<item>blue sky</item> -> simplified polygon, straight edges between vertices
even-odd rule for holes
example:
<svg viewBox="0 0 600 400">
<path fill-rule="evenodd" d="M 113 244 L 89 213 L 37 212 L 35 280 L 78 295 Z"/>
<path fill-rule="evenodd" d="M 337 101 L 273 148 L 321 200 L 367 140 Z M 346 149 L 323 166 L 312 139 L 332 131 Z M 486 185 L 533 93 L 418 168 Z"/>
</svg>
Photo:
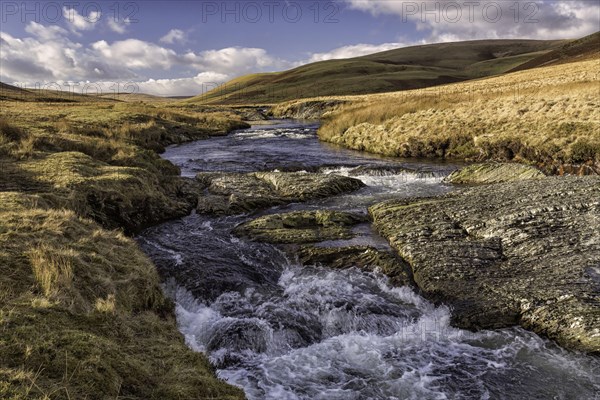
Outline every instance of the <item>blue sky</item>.
<svg viewBox="0 0 600 400">
<path fill-rule="evenodd" d="M 560 0 L 457 1 L 445 0 L 406 1 L 402 0 L 264 1 L 97 1 L 1 2 L 0 65 L 0 81 L 26 86 L 62 85 L 77 91 L 90 81 L 104 90 L 111 86 L 135 82 L 138 91 L 161 95 L 193 95 L 237 76 L 249 73 L 283 70 L 313 61 L 351 57 L 416 44 L 488 38 L 518 38 L 547 39 L 580 37 L 599 30 L 600 6 L 598 1 Z"/>
</svg>

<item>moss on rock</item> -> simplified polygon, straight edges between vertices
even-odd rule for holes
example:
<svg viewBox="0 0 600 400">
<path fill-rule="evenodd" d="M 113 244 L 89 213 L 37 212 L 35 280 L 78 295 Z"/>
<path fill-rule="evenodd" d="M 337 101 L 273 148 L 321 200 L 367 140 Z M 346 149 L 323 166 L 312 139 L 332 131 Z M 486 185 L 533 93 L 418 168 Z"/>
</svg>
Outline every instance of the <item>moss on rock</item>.
<svg viewBox="0 0 600 400">
<path fill-rule="evenodd" d="M 367 221 L 367 216 L 353 213 L 325 210 L 318 211 L 301 211 L 263 216 L 238 226 L 234 231 L 237 235 L 251 238 L 255 240 L 272 243 L 304 243 L 319 242 L 327 240 L 349 239 L 355 237 L 350 228 L 358 223 Z"/>
</svg>

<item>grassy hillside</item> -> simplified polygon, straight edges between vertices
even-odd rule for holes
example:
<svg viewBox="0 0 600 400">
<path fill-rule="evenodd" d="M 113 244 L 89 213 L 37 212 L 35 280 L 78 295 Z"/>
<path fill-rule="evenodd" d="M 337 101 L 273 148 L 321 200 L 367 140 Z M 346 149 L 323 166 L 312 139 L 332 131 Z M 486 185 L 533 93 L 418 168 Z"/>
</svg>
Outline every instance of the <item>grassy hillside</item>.
<svg viewBox="0 0 600 400">
<path fill-rule="evenodd" d="M 204 398 L 241 399 L 243 392 L 217 379 L 205 356 L 189 350 L 177 328 L 172 304 L 162 293 L 156 268 L 132 240 L 123 234 L 166 219 L 187 214 L 194 206 L 198 193 L 178 176 L 178 168 L 160 158 L 156 152 L 168 144 L 206 137 L 244 126 L 236 114 L 205 108 L 201 113 L 190 107 L 167 107 L 103 101 L 93 103 L 87 99 L 82 102 L 0 102 L 0 399 L 197 399 Z"/>
<path fill-rule="evenodd" d="M 159 103 L 166 103 L 173 102 L 190 98 L 192 96 L 182 96 L 168 97 L 158 96 L 142 93 L 107 93 L 96 96 L 101 99 L 108 99 L 129 102 Z"/>
<path fill-rule="evenodd" d="M 104 98 L 80 94 L 76 91 L 74 92 L 45 89 L 26 89 L 0 82 L 0 101 L 36 102 L 69 103 L 78 103 L 87 102 L 91 103 L 106 102 L 114 102 L 115 100 L 111 98 Z"/>
<path fill-rule="evenodd" d="M 560 46 L 556 49 L 541 55 L 509 71 L 512 72 L 534 68 L 561 64 L 598 58 L 600 51 L 600 32 L 596 33 L 574 41 L 572 41 Z"/>
<path fill-rule="evenodd" d="M 435 44 L 402 48 L 351 59 L 331 60 L 309 64 L 284 72 L 249 75 L 235 79 L 212 91 L 188 100 L 193 103 L 218 104 L 270 104 L 294 99 L 321 96 L 352 95 L 387 92 L 427 87 L 503 73 L 564 44 L 564 41 L 500 40 L 485 40 L 464 42 Z"/>
<path fill-rule="evenodd" d="M 600 58 L 597 56 L 588 60 L 537 68 L 484 79 L 425 89 L 365 96 L 325 98 L 280 104 L 274 109 L 275 113 L 289 113 L 290 109 L 302 109 L 304 103 L 339 101 L 344 103 L 326 117 L 319 131 L 319 137 L 323 140 L 359 150 L 400 157 L 430 157 L 476 161 L 481 160 L 514 161 L 537 165 L 550 173 L 600 173 Z"/>
</svg>

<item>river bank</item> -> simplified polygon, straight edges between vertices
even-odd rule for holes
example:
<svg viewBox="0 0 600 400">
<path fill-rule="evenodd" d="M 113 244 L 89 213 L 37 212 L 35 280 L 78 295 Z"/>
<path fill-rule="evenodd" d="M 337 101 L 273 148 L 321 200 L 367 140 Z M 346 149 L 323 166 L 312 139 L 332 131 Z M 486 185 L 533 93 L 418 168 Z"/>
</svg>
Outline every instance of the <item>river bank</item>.
<svg viewBox="0 0 600 400">
<path fill-rule="evenodd" d="M 187 348 L 176 325 L 173 302 L 164 295 L 155 266 L 125 232 L 130 234 L 150 225 L 189 214 L 197 202 L 194 186 L 180 177 L 178 168 L 160 158 L 156 152 L 170 144 L 222 135 L 233 129 L 247 126 L 236 113 L 207 108 L 201 111 L 176 107 L 106 102 L 77 103 L 3 102 L 0 126 L 0 313 L 0 397 L 9 399 L 99 399 L 125 397 L 134 399 L 207 398 L 244 399 L 242 391 L 217 379 L 206 357 Z"/>
<path fill-rule="evenodd" d="M 424 89 L 372 95 L 328 97 L 290 101 L 273 106 L 272 113 L 276 116 L 322 118 L 323 122 L 318 134 L 321 140 L 357 150 L 398 157 L 442 159 L 476 162 L 486 161 L 517 162 L 535 166 L 550 175 L 598 175 L 600 171 L 600 140 L 598 123 L 600 106 L 597 94 L 600 77 L 598 71 L 600 59 L 595 57 L 589 60 L 522 71 L 500 76 Z"/>
</svg>

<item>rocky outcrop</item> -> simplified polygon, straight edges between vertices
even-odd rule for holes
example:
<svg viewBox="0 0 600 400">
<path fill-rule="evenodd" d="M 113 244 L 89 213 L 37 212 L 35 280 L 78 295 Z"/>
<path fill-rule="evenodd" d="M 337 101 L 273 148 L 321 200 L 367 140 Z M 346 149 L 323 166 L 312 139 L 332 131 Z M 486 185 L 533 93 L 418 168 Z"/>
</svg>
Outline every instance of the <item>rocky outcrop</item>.
<svg viewBox="0 0 600 400">
<path fill-rule="evenodd" d="M 454 323 L 460 327 L 472 329 L 505 327 L 517 324 L 558 341 L 563 346 L 595 353 L 600 351 L 600 177 L 555 177 L 472 187 L 438 198 L 390 201 L 369 208 L 376 228 L 411 266 L 415 282 L 430 299 L 452 305 Z"/>
<path fill-rule="evenodd" d="M 297 258 L 302 265 L 318 265 L 331 268 L 340 269 L 355 267 L 370 271 L 378 270 L 388 276 L 393 285 L 402 286 L 411 283 L 410 268 L 403 260 L 392 253 L 391 249 L 384 250 L 368 246 L 346 246 L 336 247 L 331 241 L 328 246 L 307 244 L 312 243 L 349 239 L 357 236 L 352 230 L 353 226 L 367 222 L 369 217 L 363 214 L 328 210 L 312 210 L 308 211 L 299 211 L 262 216 L 242 224 L 235 228 L 233 233 L 241 237 L 246 237 L 258 241 L 285 245 L 284 249 Z"/>
<path fill-rule="evenodd" d="M 233 232 L 239 236 L 248 237 L 259 241 L 273 243 L 306 243 L 319 242 L 327 240 L 349 239 L 355 237 L 350 228 L 358 223 L 368 221 L 367 215 L 327 210 L 301 211 L 263 216 L 238 226 Z"/>
<path fill-rule="evenodd" d="M 202 212 L 228 215 L 251 212 L 277 205 L 298 202 L 327 197 L 356 190 L 364 186 L 360 180 L 331 174 L 324 174 L 297 172 L 257 172 L 255 173 L 201 173 L 197 175 L 197 180 L 207 188 L 208 195 L 199 197 L 197 211 Z"/>
<path fill-rule="evenodd" d="M 300 262 L 304 265 L 319 265 L 337 269 L 343 269 L 353 267 L 364 269 L 368 271 L 378 270 L 389 277 L 391 284 L 395 286 L 402 286 L 411 284 L 410 267 L 403 260 L 387 251 L 374 248 L 370 246 L 323 247 L 311 246 L 302 246 L 297 253 Z"/>
<path fill-rule="evenodd" d="M 533 179 L 542 179 L 546 175 L 536 168 L 518 163 L 482 163 L 467 166 L 456 171 L 449 175 L 445 180 L 446 183 L 461 184 L 486 184 L 506 182 L 510 182 Z"/>
</svg>

